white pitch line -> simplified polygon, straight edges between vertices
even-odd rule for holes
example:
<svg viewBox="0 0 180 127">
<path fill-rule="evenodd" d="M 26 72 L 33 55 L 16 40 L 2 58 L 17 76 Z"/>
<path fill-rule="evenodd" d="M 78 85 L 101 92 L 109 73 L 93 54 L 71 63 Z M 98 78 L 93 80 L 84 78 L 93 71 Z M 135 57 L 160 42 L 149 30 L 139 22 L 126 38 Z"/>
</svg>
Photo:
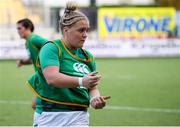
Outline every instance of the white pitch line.
<svg viewBox="0 0 180 127">
<path fill-rule="evenodd" d="M 113 77 L 113 81 L 114 79 L 119 80 L 133 80 L 137 77 L 130 75 L 114 75 Z M 102 76 L 103 79 L 112 79 L 112 76 Z"/>
<path fill-rule="evenodd" d="M 168 113 L 175 113 L 179 114 L 180 113 L 180 109 L 173 109 L 157 108 L 142 108 L 138 107 L 126 106 L 107 106 L 103 109 L 110 110 L 117 110 L 128 111 L 143 112 L 153 112 Z M 10 101 L 6 100 L 0 100 L 0 104 L 8 104 L 23 105 L 29 105 L 32 103 L 29 101 L 27 101 L 23 100 L 25 101 L 19 100 L 8 100 Z"/>
<path fill-rule="evenodd" d="M 10 101 L 6 100 L 0 100 L 0 104 L 14 104 L 23 105 L 27 105 L 32 104 L 28 101 L 16 100 L 8 100 Z"/>
<path fill-rule="evenodd" d="M 107 106 L 103 109 L 112 110 L 124 110 L 129 111 L 144 112 L 154 112 L 169 113 L 180 113 L 180 109 L 172 109 L 158 108 L 142 108 L 138 107 L 124 106 Z"/>
</svg>

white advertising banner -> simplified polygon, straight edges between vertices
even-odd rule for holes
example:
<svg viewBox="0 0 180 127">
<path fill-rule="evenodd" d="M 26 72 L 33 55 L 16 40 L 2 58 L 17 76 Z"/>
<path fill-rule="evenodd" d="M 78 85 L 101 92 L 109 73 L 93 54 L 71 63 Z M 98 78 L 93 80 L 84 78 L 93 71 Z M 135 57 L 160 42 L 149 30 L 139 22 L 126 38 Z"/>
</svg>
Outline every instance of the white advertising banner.
<svg viewBox="0 0 180 127">
<path fill-rule="evenodd" d="M 176 56 L 180 56 L 180 39 L 150 39 L 148 40 L 115 40 L 117 41 L 108 40 L 101 42 L 99 42 L 95 40 L 87 40 L 84 46 L 84 48 L 91 52 L 95 57 L 100 58 L 109 58 L 128 57 L 153 57 Z M 20 59 L 27 58 L 28 54 L 25 48 L 24 43 L 18 42 L 2 42 L 4 43 L 0 43 L 0 59 Z"/>
<path fill-rule="evenodd" d="M 25 47 L 24 43 L 20 42 L 12 41 L 10 42 L 1 42 L 0 45 L 0 59 L 19 59 L 28 58 L 28 54 L 25 48 Z"/>
<path fill-rule="evenodd" d="M 95 57 L 118 57 L 150 57 L 169 56 L 180 56 L 180 39 L 151 39 L 147 40 L 121 40 L 117 41 L 107 40 L 102 42 L 92 41 L 88 41 L 85 45 L 85 49 L 89 50 Z"/>
</svg>

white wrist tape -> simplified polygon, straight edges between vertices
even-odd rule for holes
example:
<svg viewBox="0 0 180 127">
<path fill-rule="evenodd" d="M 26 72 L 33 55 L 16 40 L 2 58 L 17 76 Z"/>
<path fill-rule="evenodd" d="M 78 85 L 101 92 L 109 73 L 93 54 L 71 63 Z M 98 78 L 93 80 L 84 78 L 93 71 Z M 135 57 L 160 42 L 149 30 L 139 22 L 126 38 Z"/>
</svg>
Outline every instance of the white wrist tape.
<svg viewBox="0 0 180 127">
<path fill-rule="evenodd" d="M 79 86 L 82 87 L 83 87 L 83 79 L 84 78 L 80 77 L 78 79 Z"/>
</svg>

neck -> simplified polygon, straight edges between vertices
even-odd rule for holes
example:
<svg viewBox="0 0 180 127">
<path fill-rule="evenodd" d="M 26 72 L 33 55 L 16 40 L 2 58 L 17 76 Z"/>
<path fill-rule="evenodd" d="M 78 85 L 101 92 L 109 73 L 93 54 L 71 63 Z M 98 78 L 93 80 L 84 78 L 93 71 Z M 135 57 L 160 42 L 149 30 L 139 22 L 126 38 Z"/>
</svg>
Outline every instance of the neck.
<svg viewBox="0 0 180 127">
<path fill-rule="evenodd" d="M 24 38 L 27 40 L 29 37 L 31 33 L 32 32 L 28 32 L 25 36 Z"/>
<path fill-rule="evenodd" d="M 65 38 L 62 38 L 63 41 L 65 45 L 68 49 L 71 49 L 74 50 L 78 48 L 72 46 Z"/>
</svg>

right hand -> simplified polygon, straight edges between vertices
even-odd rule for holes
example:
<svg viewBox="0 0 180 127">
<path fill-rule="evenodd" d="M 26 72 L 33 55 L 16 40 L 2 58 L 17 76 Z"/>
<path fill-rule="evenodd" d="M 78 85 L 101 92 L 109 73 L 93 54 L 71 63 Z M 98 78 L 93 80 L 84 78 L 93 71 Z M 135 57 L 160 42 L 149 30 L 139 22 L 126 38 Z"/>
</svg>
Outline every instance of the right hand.
<svg viewBox="0 0 180 127">
<path fill-rule="evenodd" d="M 97 72 L 92 72 L 90 73 L 84 77 L 83 78 L 83 86 L 90 89 L 96 86 L 96 84 L 97 86 L 101 77 L 101 75 L 96 75 L 99 73 Z"/>
<path fill-rule="evenodd" d="M 21 60 L 18 60 L 16 63 L 17 68 L 19 68 L 24 65 L 22 64 Z"/>
<path fill-rule="evenodd" d="M 107 100 L 111 98 L 110 96 L 101 96 L 97 97 L 92 98 L 92 100 L 90 102 L 91 107 L 93 107 L 95 109 L 103 109 L 101 108 L 105 107 L 106 103 Z"/>
</svg>

